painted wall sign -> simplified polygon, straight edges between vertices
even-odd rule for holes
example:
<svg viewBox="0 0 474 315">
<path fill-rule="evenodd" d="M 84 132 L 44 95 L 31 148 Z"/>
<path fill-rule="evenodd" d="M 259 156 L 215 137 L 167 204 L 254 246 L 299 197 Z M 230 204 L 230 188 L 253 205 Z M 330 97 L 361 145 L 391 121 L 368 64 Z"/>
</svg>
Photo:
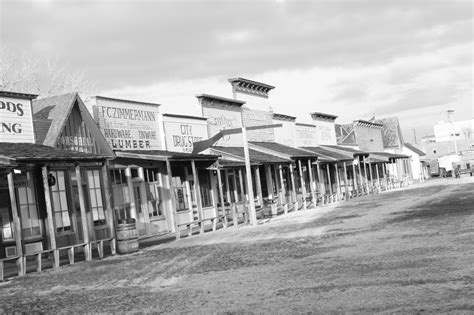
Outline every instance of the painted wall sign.
<svg viewBox="0 0 474 315">
<path fill-rule="evenodd" d="M 301 147 L 304 146 L 315 146 L 317 145 L 316 132 L 316 127 L 312 126 L 302 125 L 296 124 L 296 142 L 297 146 Z"/>
<path fill-rule="evenodd" d="M 92 101 L 94 117 L 99 124 L 100 129 L 112 149 L 117 150 L 159 150 L 163 148 L 160 139 L 160 135 L 159 126 L 160 122 L 159 115 L 159 104 L 142 103 L 104 98 L 94 98 Z"/>
<path fill-rule="evenodd" d="M 0 99 L 0 142 L 19 142 L 34 143 L 35 141 L 32 117 L 31 105 L 31 101 L 28 99 L 11 98 L 2 96 Z"/>
<path fill-rule="evenodd" d="M 264 125 L 268 125 L 272 124 L 273 120 L 273 113 L 269 111 L 256 110 L 247 108 L 242 108 L 242 117 L 243 125 L 247 127 L 254 126 Z M 262 129 L 249 131 L 247 135 L 249 141 L 275 141 L 274 130 L 272 127 L 267 129 Z"/>
<path fill-rule="evenodd" d="M 236 107 L 214 105 L 214 106 L 202 106 L 203 116 L 208 118 L 208 136 L 211 137 L 213 136 L 221 130 L 242 127 L 242 118 L 241 111 L 239 107 L 235 108 Z M 242 134 L 236 134 L 234 135 L 229 135 L 225 136 L 218 141 L 215 145 L 218 146 L 243 146 L 242 138 Z"/>
<path fill-rule="evenodd" d="M 166 143 L 166 147 L 168 151 L 181 152 L 192 152 L 193 148 L 193 143 L 201 140 L 207 139 L 207 125 L 205 120 L 200 120 L 194 121 L 191 119 L 173 119 L 173 121 L 163 121 L 164 127 Z"/>
</svg>

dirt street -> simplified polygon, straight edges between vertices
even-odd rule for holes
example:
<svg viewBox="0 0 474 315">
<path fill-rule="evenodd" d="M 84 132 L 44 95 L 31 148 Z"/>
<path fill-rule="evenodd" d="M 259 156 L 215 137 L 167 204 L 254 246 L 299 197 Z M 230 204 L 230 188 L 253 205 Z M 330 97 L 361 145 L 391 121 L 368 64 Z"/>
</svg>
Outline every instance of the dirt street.
<svg viewBox="0 0 474 315">
<path fill-rule="evenodd" d="M 293 313 L 312 312 L 318 313 L 339 312 L 370 313 L 374 312 L 405 313 L 474 313 L 474 177 L 440 179 L 377 195 L 358 198 L 335 205 L 287 214 L 270 220 L 256 227 L 231 228 L 144 249 L 138 253 L 126 256 L 109 257 L 100 261 L 84 262 L 71 266 L 14 279 L 0 284 L 0 312 L 113 312 L 141 311 L 146 312 L 204 313 L 219 312 Z"/>
</svg>

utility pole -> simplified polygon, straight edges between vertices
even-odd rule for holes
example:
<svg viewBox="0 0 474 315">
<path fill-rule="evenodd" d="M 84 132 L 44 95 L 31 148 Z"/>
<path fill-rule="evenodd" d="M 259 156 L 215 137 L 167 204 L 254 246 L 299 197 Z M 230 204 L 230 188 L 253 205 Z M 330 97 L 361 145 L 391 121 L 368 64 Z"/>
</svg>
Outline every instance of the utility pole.
<svg viewBox="0 0 474 315">
<path fill-rule="evenodd" d="M 417 140 L 415 127 L 414 129 L 413 127 L 414 140 L 415 144 L 417 144 Z"/>
<path fill-rule="evenodd" d="M 449 120 L 450 120 L 452 127 L 452 138 L 454 143 L 454 147 L 456 155 L 458 155 L 458 151 L 456 138 L 456 134 L 454 120 L 453 118 L 454 110 L 447 110 Z"/>
</svg>

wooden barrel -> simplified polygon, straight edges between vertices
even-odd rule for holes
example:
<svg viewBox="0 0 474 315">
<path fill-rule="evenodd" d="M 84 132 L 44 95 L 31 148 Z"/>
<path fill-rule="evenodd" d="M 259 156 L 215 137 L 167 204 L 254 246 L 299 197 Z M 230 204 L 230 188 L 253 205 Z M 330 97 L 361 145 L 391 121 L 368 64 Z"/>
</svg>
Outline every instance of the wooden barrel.
<svg viewBox="0 0 474 315">
<path fill-rule="evenodd" d="M 131 218 L 132 219 L 125 219 L 119 220 L 116 229 L 117 251 L 120 254 L 126 254 L 130 253 L 137 252 L 139 248 L 138 239 L 138 232 L 136 228 L 135 219 Z"/>
</svg>

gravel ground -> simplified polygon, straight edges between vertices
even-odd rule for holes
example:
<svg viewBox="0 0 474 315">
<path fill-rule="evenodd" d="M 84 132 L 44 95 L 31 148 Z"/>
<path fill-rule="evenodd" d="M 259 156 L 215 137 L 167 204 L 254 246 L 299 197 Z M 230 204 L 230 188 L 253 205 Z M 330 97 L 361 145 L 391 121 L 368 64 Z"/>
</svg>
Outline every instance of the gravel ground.
<svg viewBox="0 0 474 315">
<path fill-rule="evenodd" d="M 249 313 L 371 313 L 375 312 L 396 313 L 474 313 L 474 177 L 440 179 L 377 195 L 358 198 L 340 204 L 287 214 L 267 221 L 256 227 L 248 226 L 223 230 L 148 248 L 132 255 L 109 257 L 100 261 L 88 262 L 14 279 L 0 284 L 0 313 L 25 312 L 53 313 L 94 312 Z"/>
</svg>

